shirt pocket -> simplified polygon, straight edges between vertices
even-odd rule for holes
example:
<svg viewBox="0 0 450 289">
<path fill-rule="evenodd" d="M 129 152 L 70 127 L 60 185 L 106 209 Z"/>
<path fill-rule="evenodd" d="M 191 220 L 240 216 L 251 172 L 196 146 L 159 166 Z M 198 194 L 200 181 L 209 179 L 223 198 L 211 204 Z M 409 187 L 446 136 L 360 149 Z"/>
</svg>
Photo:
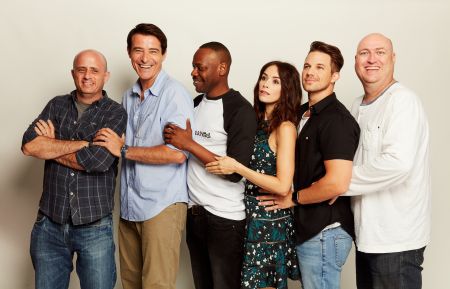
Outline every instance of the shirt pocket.
<svg viewBox="0 0 450 289">
<path fill-rule="evenodd" d="M 92 141 L 95 135 L 99 128 L 98 124 L 95 122 L 82 122 L 79 127 L 77 131 L 77 139 L 81 140 Z"/>
<path fill-rule="evenodd" d="M 367 126 L 362 129 L 362 134 L 361 138 L 362 142 L 362 150 L 363 148 L 365 158 L 370 160 L 371 159 L 380 151 L 381 147 L 381 139 L 382 133 L 381 124 L 377 123 L 371 123 L 366 125 Z"/>
</svg>

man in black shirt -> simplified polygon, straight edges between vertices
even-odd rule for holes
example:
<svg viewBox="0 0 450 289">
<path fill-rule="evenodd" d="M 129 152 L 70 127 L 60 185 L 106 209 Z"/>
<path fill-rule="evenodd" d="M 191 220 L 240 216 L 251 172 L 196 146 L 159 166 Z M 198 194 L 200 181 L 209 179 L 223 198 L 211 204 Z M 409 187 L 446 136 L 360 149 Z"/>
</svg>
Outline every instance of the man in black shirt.
<svg viewBox="0 0 450 289">
<path fill-rule="evenodd" d="M 111 289 L 115 286 L 116 276 L 112 220 L 112 212 L 114 204 L 114 194 L 118 160 L 104 148 L 91 145 L 95 134 L 100 128 L 107 127 L 122 135 L 125 130 L 127 116 L 122 106 L 109 98 L 103 88 L 109 77 L 106 60 L 102 54 L 94 50 L 86 50 L 79 53 L 74 59 L 72 73 L 76 90 L 66 95 L 58 96 L 52 99 L 23 135 L 22 150 L 25 155 L 45 160 L 43 190 L 37 218 L 32 232 L 30 250 L 35 272 L 35 285 L 37 289 L 68 288 L 73 254 L 77 252 L 77 271 L 82 289 Z"/>
<path fill-rule="evenodd" d="M 296 168 L 294 178 L 294 193 L 287 198 L 276 196 L 269 196 L 259 197 L 262 205 L 268 205 L 268 210 L 295 206 L 295 215 L 297 242 L 297 249 L 302 279 L 303 289 L 334 288 L 340 288 L 340 273 L 351 248 L 354 235 L 353 215 L 350 206 L 350 199 L 346 197 L 339 197 L 333 203 L 329 201 L 347 191 L 352 173 L 352 163 L 359 139 L 359 128 L 357 123 L 343 104 L 338 101 L 334 92 L 334 84 L 339 78 L 339 72 L 344 62 L 342 55 L 337 47 L 321 42 L 316 41 L 311 44 L 310 52 L 305 60 L 302 75 L 303 88 L 308 92 L 308 102 L 301 107 L 301 118 L 296 148 Z"/>
</svg>

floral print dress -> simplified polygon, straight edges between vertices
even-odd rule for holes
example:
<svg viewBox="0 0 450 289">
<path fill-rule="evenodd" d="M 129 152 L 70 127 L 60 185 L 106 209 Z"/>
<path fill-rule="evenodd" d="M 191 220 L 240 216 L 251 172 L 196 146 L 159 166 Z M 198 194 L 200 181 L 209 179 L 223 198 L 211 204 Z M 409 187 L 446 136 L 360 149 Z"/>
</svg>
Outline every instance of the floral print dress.
<svg viewBox="0 0 450 289">
<path fill-rule="evenodd" d="M 257 196 L 261 194 L 258 187 L 247 180 L 245 190 L 245 203 L 247 220 L 245 244 L 241 288 L 249 288 L 254 289 L 268 287 L 273 287 L 279 289 L 283 289 L 287 288 L 287 278 L 298 280 L 300 275 L 295 247 L 295 236 L 293 220 L 293 215 L 291 209 L 282 209 L 269 212 L 266 212 L 262 206 L 258 206 Z M 258 172 L 270 175 L 276 175 L 276 155 L 270 148 L 268 142 L 268 136 L 264 129 L 259 128 L 255 137 L 254 150 L 250 163 L 250 168 Z"/>
</svg>

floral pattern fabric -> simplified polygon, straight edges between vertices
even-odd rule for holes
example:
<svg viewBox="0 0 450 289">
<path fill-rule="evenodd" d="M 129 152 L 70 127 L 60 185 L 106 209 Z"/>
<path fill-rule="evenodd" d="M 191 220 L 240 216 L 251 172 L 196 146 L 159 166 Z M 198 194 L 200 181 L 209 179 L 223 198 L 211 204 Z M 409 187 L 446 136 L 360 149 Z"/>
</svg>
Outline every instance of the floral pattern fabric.
<svg viewBox="0 0 450 289">
<path fill-rule="evenodd" d="M 287 289 L 287 278 L 298 280 L 300 275 L 295 247 L 295 236 L 292 209 L 282 209 L 269 212 L 266 212 L 262 206 L 259 206 L 256 197 L 261 194 L 259 187 L 247 181 L 245 192 L 245 203 L 247 220 L 245 246 L 241 288 L 250 289 L 254 289 L 268 287 L 273 287 L 279 289 Z M 276 175 L 276 155 L 269 147 L 267 134 L 261 127 L 258 131 L 255 138 L 254 150 L 250 164 L 250 168 L 258 172 L 270 175 Z"/>
</svg>

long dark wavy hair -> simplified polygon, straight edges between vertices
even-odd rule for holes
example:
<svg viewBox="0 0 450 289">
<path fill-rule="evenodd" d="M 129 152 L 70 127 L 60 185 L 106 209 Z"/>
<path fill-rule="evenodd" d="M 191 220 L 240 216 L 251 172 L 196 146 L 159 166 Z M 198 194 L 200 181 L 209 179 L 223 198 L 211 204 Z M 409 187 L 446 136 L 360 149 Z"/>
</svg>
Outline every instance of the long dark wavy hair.
<svg viewBox="0 0 450 289">
<path fill-rule="evenodd" d="M 265 118 L 265 103 L 262 103 L 259 99 L 259 83 L 265 70 L 269 67 L 273 65 L 277 67 L 281 85 L 281 91 L 279 100 L 275 105 L 269 120 L 268 121 L 268 125 L 265 129 L 268 134 L 275 130 L 283 121 L 290 121 L 297 126 L 300 119 L 299 112 L 301 104 L 302 92 L 299 72 L 294 66 L 288 63 L 279 61 L 271 61 L 263 66 L 260 71 L 258 79 L 254 88 L 254 108 L 256 113 L 259 126 L 263 125 Z"/>
</svg>

